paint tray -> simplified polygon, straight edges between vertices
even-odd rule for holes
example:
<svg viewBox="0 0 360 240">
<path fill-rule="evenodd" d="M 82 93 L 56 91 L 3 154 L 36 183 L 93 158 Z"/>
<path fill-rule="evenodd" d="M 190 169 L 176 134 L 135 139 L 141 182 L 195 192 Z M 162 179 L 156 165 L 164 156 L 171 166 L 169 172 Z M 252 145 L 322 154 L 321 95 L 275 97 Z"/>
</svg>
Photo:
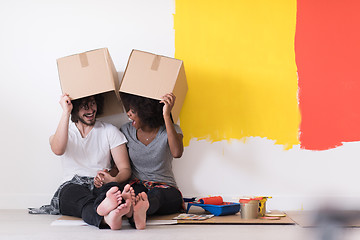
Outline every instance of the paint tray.
<svg viewBox="0 0 360 240">
<path fill-rule="evenodd" d="M 205 210 L 216 216 L 230 215 L 235 214 L 240 211 L 240 205 L 239 203 L 225 202 L 219 205 L 215 205 L 199 203 L 189 202 L 187 206 L 187 210 L 186 213 L 188 213 L 191 206 L 196 206 L 201 207 Z"/>
</svg>

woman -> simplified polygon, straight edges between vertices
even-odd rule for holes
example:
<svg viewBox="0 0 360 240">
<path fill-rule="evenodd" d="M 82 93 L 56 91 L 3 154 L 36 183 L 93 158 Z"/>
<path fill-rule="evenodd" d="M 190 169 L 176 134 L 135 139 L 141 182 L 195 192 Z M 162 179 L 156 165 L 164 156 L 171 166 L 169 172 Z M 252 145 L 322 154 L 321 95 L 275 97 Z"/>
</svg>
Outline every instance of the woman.
<svg viewBox="0 0 360 240">
<path fill-rule="evenodd" d="M 146 215 L 158 215 L 175 213 L 182 209 L 183 202 L 182 195 L 177 186 L 172 169 L 172 162 L 173 158 L 181 158 L 183 151 L 182 132 L 179 126 L 173 123 L 171 115 L 171 111 L 175 102 L 175 96 L 171 93 L 165 95 L 161 101 L 146 98 L 125 93 L 121 93 L 121 97 L 129 118 L 132 121 L 122 126 L 121 129 L 128 141 L 127 146 L 132 168 L 132 177 L 130 183 L 134 189 L 137 195 L 134 209 L 133 220 L 137 229 L 143 229 L 146 225 Z"/>
</svg>

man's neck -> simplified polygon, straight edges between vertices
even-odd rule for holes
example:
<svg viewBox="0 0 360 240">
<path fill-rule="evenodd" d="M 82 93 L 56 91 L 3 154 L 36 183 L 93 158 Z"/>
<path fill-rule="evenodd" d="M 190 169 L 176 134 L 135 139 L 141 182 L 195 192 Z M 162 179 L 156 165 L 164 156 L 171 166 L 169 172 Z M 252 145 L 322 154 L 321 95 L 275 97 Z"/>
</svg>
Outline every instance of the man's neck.
<svg viewBox="0 0 360 240">
<path fill-rule="evenodd" d="M 89 125 L 85 124 L 80 121 L 79 121 L 76 123 L 75 124 L 79 131 L 82 137 L 85 138 L 93 128 L 95 126 L 93 125 Z"/>
</svg>

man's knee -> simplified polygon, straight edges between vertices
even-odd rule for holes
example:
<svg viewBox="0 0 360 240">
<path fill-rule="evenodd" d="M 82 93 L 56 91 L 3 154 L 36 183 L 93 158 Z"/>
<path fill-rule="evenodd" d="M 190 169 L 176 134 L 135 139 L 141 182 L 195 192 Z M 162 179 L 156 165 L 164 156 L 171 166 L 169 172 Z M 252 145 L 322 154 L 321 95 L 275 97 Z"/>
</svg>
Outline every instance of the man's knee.
<svg viewBox="0 0 360 240">
<path fill-rule="evenodd" d="M 81 214 L 83 206 L 90 202 L 93 198 L 91 191 L 87 188 L 83 186 L 75 184 L 68 184 L 61 190 L 59 198 L 60 212 L 61 214 L 66 215 L 72 216 L 81 217 Z"/>
<path fill-rule="evenodd" d="M 92 193 L 91 192 L 87 187 L 81 185 L 75 184 L 70 183 L 63 187 L 60 193 L 60 199 L 64 200 L 71 199 L 82 198 L 83 196 L 87 196 Z"/>
</svg>

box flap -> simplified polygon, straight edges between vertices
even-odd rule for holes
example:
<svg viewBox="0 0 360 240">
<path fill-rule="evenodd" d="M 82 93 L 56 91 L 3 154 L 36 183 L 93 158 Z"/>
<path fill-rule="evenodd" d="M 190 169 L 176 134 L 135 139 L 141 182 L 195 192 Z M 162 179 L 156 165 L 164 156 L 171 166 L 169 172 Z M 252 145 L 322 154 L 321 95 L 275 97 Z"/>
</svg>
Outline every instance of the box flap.
<svg viewBox="0 0 360 240">
<path fill-rule="evenodd" d="M 101 93 L 104 98 L 104 107 L 103 112 L 101 115 L 97 115 L 97 118 L 109 116 L 122 113 L 124 112 L 124 108 L 122 104 L 121 100 L 119 100 L 119 93 L 116 94 L 114 91 L 110 91 L 110 92 Z"/>
</svg>

